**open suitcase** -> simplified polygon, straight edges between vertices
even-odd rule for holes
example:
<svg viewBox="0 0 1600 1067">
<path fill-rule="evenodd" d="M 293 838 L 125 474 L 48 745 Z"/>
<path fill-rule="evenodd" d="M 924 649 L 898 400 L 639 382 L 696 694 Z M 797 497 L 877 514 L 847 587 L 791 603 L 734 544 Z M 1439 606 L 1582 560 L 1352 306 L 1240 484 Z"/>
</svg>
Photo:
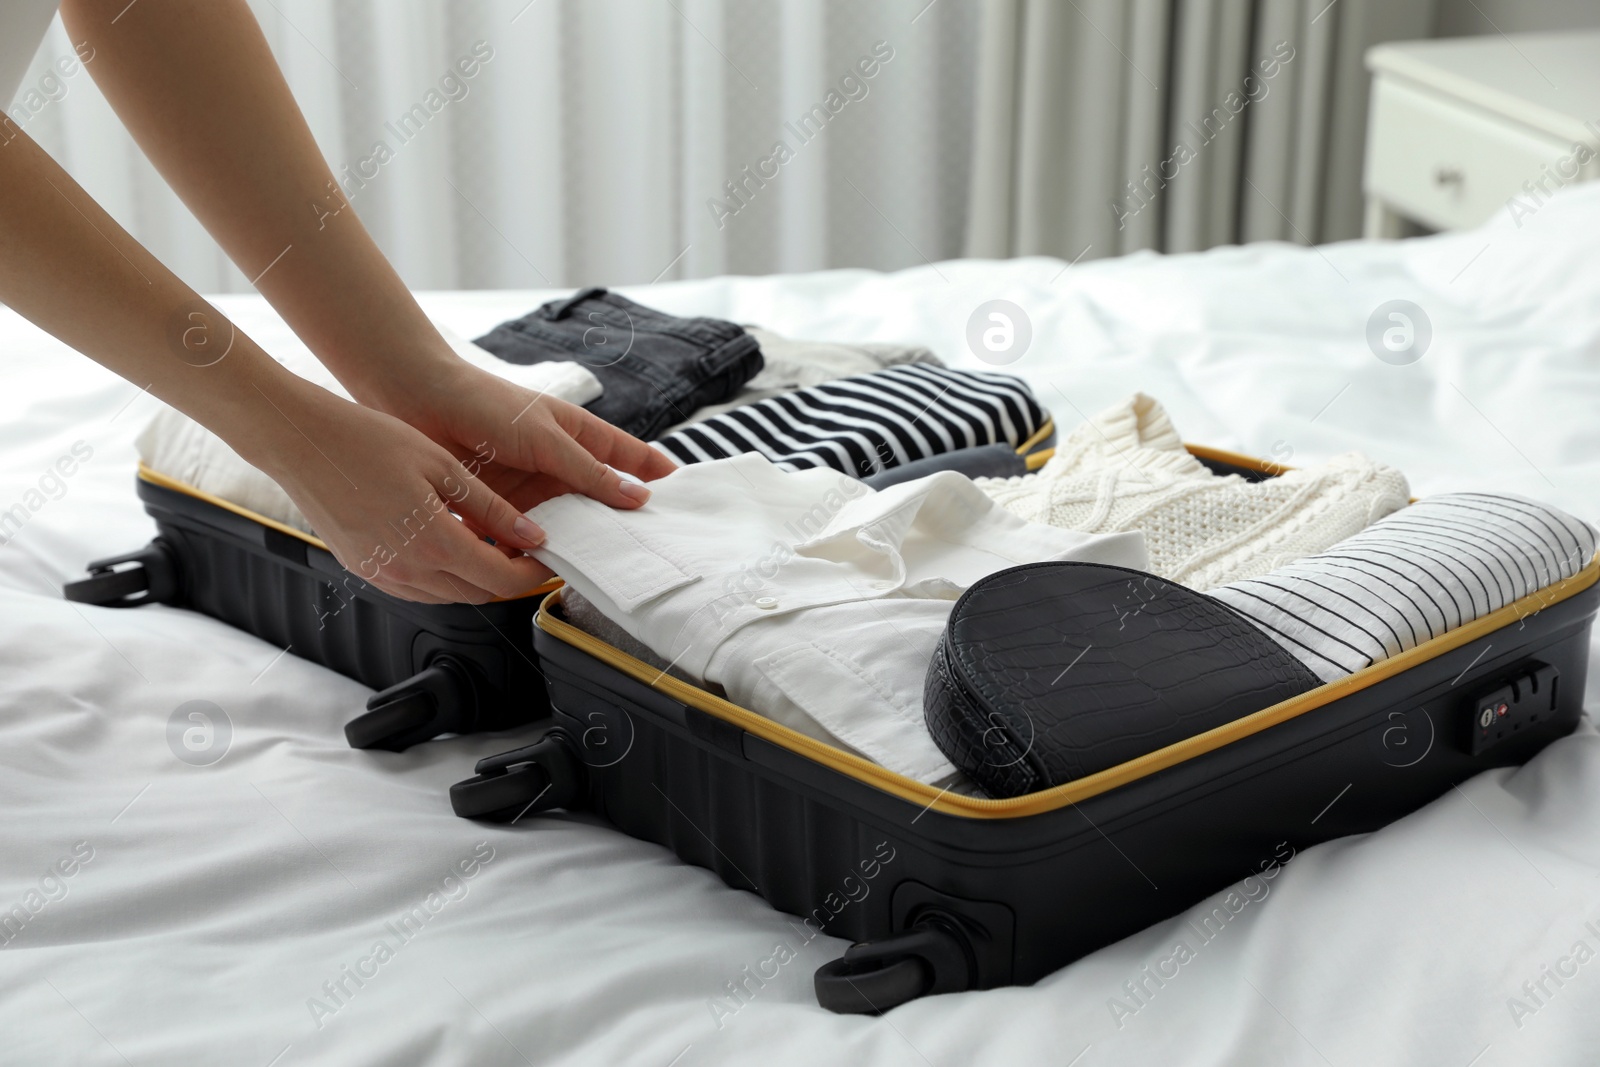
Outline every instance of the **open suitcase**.
<svg viewBox="0 0 1600 1067">
<path fill-rule="evenodd" d="M 561 584 L 556 580 L 519 598 L 480 605 L 425 605 L 391 597 L 342 567 L 319 538 L 173 478 L 140 463 L 136 492 L 158 527 L 158 536 L 139 551 L 88 563 L 89 577 L 66 584 L 62 593 L 69 600 L 114 608 L 162 603 L 203 612 L 379 690 L 344 730 L 351 747 L 400 750 L 441 735 L 501 730 L 534 722 L 550 714 L 533 639 L 533 621 L 543 597 Z M 1039 467 L 1048 457 L 1055 426 L 1049 420 L 1017 448 L 1004 444 L 977 447 L 888 468 L 866 481 L 879 486 L 947 467 L 979 475 L 1009 476 Z"/>
<path fill-rule="evenodd" d="M 1600 556 L 1573 577 L 1350 676 L 1102 772 L 1041 792 L 998 801 L 942 792 L 786 728 L 618 651 L 563 620 L 559 589 L 544 598 L 532 639 L 548 684 L 552 724 L 536 743 L 479 761 L 475 776 L 451 788 L 458 815 L 505 822 L 556 809 L 593 811 L 630 835 L 649 840 L 804 919 L 806 928 L 858 942 L 814 976 L 819 1003 L 838 1012 L 880 1012 L 925 994 L 1030 983 L 1090 952 L 1175 914 L 1248 875 L 1274 872 L 1288 851 L 1384 826 L 1487 768 L 1518 764 L 1575 728 L 1581 714 L 1590 629 L 1600 601 Z M 1261 480 L 1279 469 L 1245 456 L 1190 446 L 1211 469 Z"/>
<path fill-rule="evenodd" d="M 521 598 L 482 605 L 423 605 L 389 596 L 343 568 L 318 538 L 171 479 L 141 464 L 136 489 L 159 534 L 141 551 L 89 563 L 90 577 L 68 584 L 63 591 L 68 600 L 119 608 L 159 602 L 200 611 L 379 690 L 367 701 L 367 711 L 347 724 L 346 735 L 352 747 L 400 750 L 442 734 L 498 730 L 533 722 L 548 714 L 544 682 L 532 644 L 532 621 L 542 596 L 557 582 Z"/>
</svg>

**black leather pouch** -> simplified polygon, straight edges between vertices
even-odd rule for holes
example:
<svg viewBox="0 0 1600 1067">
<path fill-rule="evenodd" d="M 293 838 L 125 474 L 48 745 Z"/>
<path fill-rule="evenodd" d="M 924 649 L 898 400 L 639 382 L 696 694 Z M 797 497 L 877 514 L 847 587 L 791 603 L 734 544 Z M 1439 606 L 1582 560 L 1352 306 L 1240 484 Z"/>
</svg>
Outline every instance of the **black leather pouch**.
<svg viewBox="0 0 1600 1067">
<path fill-rule="evenodd" d="M 1218 600 L 1145 572 L 1091 563 L 1049 562 L 1013 567 L 979 580 L 957 601 L 926 678 L 925 719 L 934 739 L 949 759 L 993 797 L 1012 797 L 1062 784 L 1113 766 L 1262 709 L 1322 684 L 1311 671 L 1255 626 Z"/>
</svg>

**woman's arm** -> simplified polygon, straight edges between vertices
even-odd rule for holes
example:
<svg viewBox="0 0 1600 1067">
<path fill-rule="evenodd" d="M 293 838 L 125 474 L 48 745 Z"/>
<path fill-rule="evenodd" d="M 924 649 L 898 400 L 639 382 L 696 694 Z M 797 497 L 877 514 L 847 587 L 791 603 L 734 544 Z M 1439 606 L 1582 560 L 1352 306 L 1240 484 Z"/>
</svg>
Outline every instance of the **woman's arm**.
<svg viewBox="0 0 1600 1067">
<path fill-rule="evenodd" d="M 398 419 L 344 400 L 284 370 L 130 237 L 34 142 L 0 115 L 0 300 L 40 327 L 213 430 L 251 463 L 282 483 L 344 566 L 391 593 L 429 602 L 481 600 L 526 592 L 549 574 L 529 557 L 508 558 L 447 515 L 446 504 L 505 545 L 534 548 L 543 535 L 442 448 Z"/>
<path fill-rule="evenodd" d="M 576 489 L 616 507 L 636 507 L 649 493 L 620 479 L 613 466 L 649 480 L 674 467 L 664 455 L 574 406 L 528 394 L 464 363 L 444 342 L 371 239 L 335 182 L 244 0 L 164 0 L 127 9 L 126 0 L 64 0 L 61 12 L 73 39 L 94 47 L 93 77 L 152 162 L 237 264 L 255 283 L 300 337 L 360 402 L 411 423 L 462 459 L 486 445 L 497 458 L 481 475 L 521 510 L 552 494 Z"/>
</svg>

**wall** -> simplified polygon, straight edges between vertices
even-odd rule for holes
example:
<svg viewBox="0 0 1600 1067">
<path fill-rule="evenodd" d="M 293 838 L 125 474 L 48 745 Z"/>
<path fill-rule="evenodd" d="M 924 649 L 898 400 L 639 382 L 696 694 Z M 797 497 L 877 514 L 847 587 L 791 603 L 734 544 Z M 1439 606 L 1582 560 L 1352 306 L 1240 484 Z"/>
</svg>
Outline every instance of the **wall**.
<svg viewBox="0 0 1600 1067">
<path fill-rule="evenodd" d="M 1436 35 L 1442 37 L 1465 36 L 1496 33 L 1546 32 L 1579 29 L 1600 29 L 1600 4 L 1592 0 L 1437 0 Z"/>
</svg>

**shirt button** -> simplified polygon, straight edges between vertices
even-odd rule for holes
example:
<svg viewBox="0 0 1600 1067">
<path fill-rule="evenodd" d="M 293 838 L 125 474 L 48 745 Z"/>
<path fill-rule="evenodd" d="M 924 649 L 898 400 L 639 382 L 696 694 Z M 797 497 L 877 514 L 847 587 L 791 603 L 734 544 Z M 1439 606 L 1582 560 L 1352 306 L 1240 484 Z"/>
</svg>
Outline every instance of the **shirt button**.
<svg viewBox="0 0 1600 1067">
<path fill-rule="evenodd" d="M 754 603 L 756 607 L 765 610 L 775 609 L 779 603 L 776 598 L 768 596 L 763 596 L 755 599 Z"/>
</svg>

